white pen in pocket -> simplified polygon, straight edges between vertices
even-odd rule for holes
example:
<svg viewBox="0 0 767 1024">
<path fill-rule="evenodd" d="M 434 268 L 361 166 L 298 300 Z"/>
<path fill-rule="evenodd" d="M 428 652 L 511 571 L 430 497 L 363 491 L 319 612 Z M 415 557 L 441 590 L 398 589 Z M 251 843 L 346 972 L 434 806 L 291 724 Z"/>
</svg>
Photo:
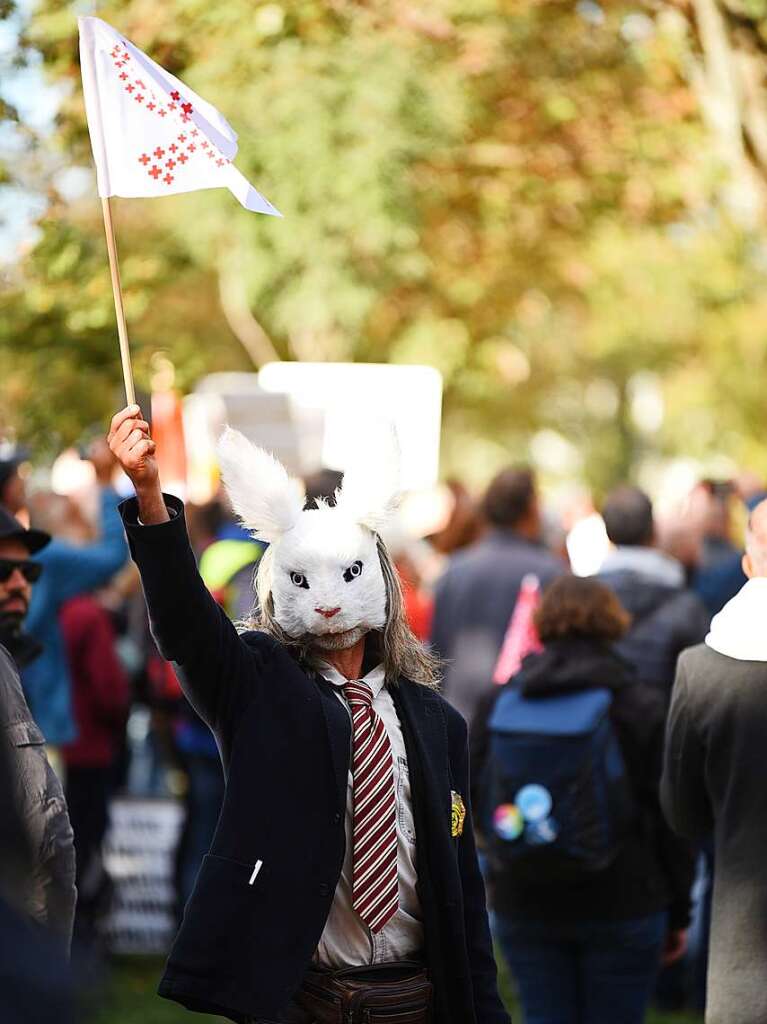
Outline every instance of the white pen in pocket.
<svg viewBox="0 0 767 1024">
<path fill-rule="evenodd" d="M 249 885 L 253 885 L 263 865 L 263 860 L 257 860 L 254 866 L 253 871 L 249 880 Z"/>
</svg>

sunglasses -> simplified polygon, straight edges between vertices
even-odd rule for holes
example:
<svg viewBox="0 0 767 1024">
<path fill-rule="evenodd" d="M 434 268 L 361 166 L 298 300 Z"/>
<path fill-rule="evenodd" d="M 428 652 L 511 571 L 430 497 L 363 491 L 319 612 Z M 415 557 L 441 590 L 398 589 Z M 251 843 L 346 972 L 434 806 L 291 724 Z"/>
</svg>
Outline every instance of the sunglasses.
<svg viewBox="0 0 767 1024">
<path fill-rule="evenodd" d="M 17 560 L 0 558 L 0 583 L 4 583 L 8 581 L 13 574 L 15 570 L 19 570 L 27 582 L 31 584 L 35 582 L 39 579 L 42 572 L 43 566 L 39 563 L 34 562 L 30 560 Z"/>
</svg>

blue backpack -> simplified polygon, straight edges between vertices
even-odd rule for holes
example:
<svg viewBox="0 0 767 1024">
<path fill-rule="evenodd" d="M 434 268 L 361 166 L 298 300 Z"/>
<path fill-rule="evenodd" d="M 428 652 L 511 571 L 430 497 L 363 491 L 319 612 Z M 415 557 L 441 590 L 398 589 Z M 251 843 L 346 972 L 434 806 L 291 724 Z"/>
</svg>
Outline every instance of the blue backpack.
<svg viewBox="0 0 767 1024">
<path fill-rule="evenodd" d="M 607 689 L 589 689 L 563 695 L 527 698 L 511 683 L 498 696 L 489 720 L 490 739 L 481 822 L 490 860 L 494 870 L 512 869 L 517 876 L 529 875 L 531 881 L 573 880 L 606 868 L 617 856 L 634 805 L 624 762 L 609 716 L 612 695 Z"/>
</svg>

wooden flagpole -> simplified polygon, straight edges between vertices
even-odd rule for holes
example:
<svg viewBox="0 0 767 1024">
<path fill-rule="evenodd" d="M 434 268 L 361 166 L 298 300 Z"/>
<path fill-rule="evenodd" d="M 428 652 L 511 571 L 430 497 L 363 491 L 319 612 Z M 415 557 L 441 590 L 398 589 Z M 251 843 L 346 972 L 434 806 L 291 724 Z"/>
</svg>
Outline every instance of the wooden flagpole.
<svg viewBox="0 0 767 1024">
<path fill-rule="evenodd" d="M 115 235 L 111 212 L 110 199 L 106 197 L 101 199 L 107 245 L 111 278 L 117 321 L 119 344 L 127 406 L 135 404 L 135 394 L 127 329 L 123 304 Z"/>
</svg>

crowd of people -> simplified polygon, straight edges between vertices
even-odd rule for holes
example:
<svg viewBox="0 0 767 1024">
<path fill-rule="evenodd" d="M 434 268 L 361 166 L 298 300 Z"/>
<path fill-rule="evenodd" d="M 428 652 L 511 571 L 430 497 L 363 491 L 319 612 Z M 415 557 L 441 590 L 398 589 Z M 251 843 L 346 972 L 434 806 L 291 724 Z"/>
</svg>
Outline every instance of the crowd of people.
<svg viewBox="0 0 767 1024">
<path fill-rule="evenodd" d="M 767 710 L 761 691 L 767 648 L 762 622 L 767 589 L 767 495 L 759 479 L 701 480 L 678 517 L 659 522 L 647 493 L 626 483 L 609 493 L 599 509 L 610 547 L 595 576 L 573 576 L 561 532 L 546 529 L 535 473 L 523 465 L 499 473 L 476 504 L 460 484 L 450 484 L 451 514 L 426 538 L 383 531 L 398 571 L 408 629 L 440 663 L 441 693 L 470 725 L 471 805 L 494 938 L 515 980 L 527 1024 L 641 1024 L 651 1002 L 670 1009 L 707 1009 L 707 1020 L 750 1023 L 767 1019 L 760 869 L 767 842 L 759 757 Z M 178 794 L 186 810 L 175 856 L 174 878 L 179 922 L 213 840 L 225 796 L 221 741 L 154 642 L 138 572 L 132 563 L 118 504 L 129 490 L 109 444 L 97 438 L 82 454 L 93 466 L 91 503 L 25 485 L 23 451 L 0 459 L 0 725 L 9 742 L 0 752 L 8 814 L 2 813 L 0 931 L 33 921 L 49 948 L 99 950 L 114 888 L 102 856 L 112 799 L 135 788 L 127 723 L 139 707 L 149 716 L 154 793 Z M 206 506 L 186 506 L 185 519 L 199 574 L 223 614 L 235 624 L 254 620 L 254 577 L 272 543 L 240 525 L 223 491 Z M 342 475 L 324 470 L 305 480 L 306 508 L 323 510 L 334 503 Z M 26 1015 L 27 982 L 19 986 L 17 1021 L 48 1018 Z M 61 1022 L 66 971 L 50 990 Z M 738 521 L 748 523 L 742 543 Z"/>
</svg>

